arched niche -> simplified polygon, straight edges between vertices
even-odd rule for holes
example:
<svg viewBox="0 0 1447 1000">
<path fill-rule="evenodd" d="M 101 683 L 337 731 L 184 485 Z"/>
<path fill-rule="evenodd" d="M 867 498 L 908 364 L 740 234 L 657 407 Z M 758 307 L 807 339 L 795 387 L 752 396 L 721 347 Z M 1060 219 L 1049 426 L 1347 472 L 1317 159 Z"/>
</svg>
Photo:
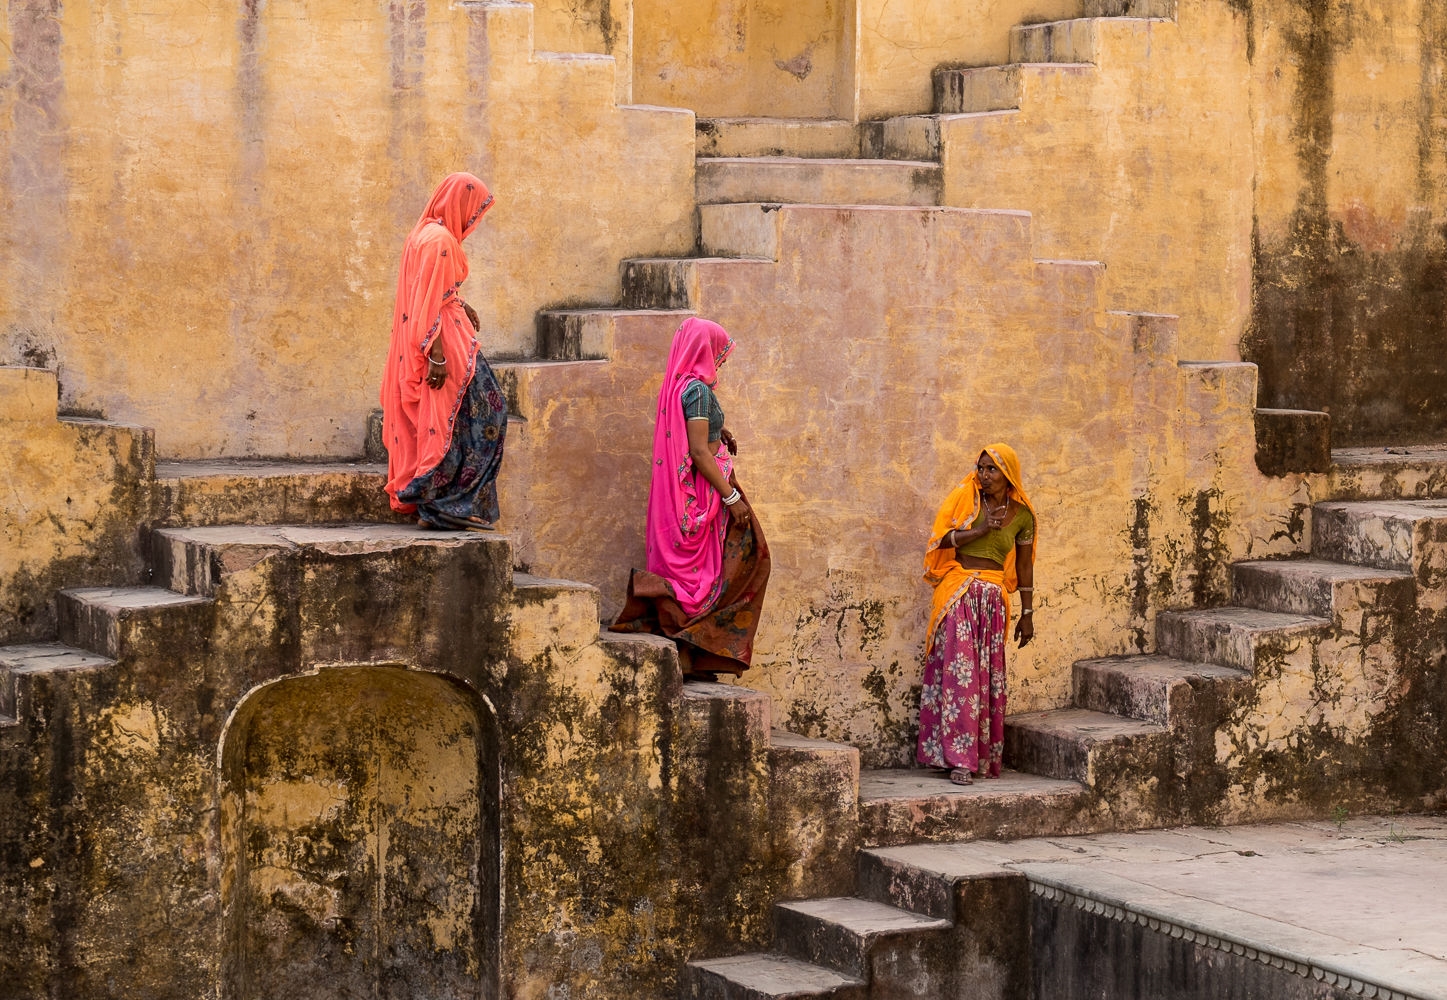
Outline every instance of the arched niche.
<svg viewBox="0 0 1447 1000">
<path fill-rule="evenodd" d="M 497 996 L 500 910 L 496 717 L 483 698 L 453 678 L 397 666 L 336 666 L 266 684 L 250 693 L 233 714 L 221 746 L 224 941 L 222 994 L 228 1000 L 318 1000 L 322 998 L 493 998 Z"/>
</svg>

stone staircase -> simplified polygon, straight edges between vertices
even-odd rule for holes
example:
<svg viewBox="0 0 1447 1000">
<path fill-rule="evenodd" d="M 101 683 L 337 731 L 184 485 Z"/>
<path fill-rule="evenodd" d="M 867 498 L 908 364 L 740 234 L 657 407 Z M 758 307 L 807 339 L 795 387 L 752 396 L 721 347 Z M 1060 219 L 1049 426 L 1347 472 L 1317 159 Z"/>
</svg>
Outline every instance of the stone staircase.
<svg viewBox="0 0 1447 1000">
<path fill-rule="evenodd" d="M 860 776 L 860 841 L 855 896 L 786 900 L 775 905 L 773 950 L 690 962 L 684 988 L 693 1000 L 752 1000 L 765 997 L 927 997 L 951 994 L 968 984 L 972 997 L 1027 997 L 1029 970 L 1029 888 L 1021 872 L 1009 872 L 988 859 L 965 861 L 916 845 L 1325 814 L 1349 801 L 1353 808 L 1394 810 L 1414 805 L 1368 768 L 1349 775 L 1337 766 L 1327 779 L 1285 759 L 1293 740 L 1317 725 L 1339 725 L 1382 711 L 1383 705 L 1331 702 L 1329 690 L 1335 678 L 1339 696 L 1363 674 L 1380 671 L 1384 684 L 1394 683 L 1393 659 L 1422 654 L 1393 633 L 1433 619 L 1447 600 L 1447 483 L 1442 480 L 1444 455 L 1426 450 L 1392 460 L 1380 453 L 1340 452 L 1330 480 L 1360 494 L 1363 490 L 1387 491 L 1390 499 L 1322 501 L 1313 507 L 1310 551 L 1299 558 L 1239 562 L 1232 567 L 1236 605 L 1163 613 L 1156 621 L 1159 653 L 1082 661 L 1074 665 L 1073 706 L 1007 718 L 1006 773 L 966 788 L 953 788 L 935 774 L 865 770 Z M 1321 690 L 1313 707 L 1293 719 L 1289 705 L 1312 706 L 1311 683 Z"/>
</svg>

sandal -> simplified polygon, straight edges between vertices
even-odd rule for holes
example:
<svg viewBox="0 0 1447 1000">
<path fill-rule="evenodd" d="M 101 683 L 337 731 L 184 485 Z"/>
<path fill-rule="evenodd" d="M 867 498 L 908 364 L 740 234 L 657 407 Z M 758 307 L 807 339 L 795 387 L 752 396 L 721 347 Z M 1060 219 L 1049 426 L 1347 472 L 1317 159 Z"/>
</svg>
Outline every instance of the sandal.
<svg viewBox="0 0 1447 1000">
<path fill-rule="evenodd" d="M 968 786 L 973 784 L 973 777 L 972 772 L 963 768 L 954 768 L 949 773 L 949 778 L 952 783 L 959 785 Z"/>
</svg>

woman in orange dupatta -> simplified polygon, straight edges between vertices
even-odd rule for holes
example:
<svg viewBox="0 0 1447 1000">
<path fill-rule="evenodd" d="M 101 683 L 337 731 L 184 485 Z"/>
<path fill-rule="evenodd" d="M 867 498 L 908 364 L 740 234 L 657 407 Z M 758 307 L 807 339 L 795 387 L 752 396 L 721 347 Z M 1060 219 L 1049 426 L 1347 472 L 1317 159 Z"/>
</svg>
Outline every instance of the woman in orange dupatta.
<svg viewBox="0 0 1447 1000">
<path fill-rule="evenodd" d="M 934 588 L 926 645 L 917 754 L 919 764 L 948 770 L 952 782 L 971 785 L 975 773 L 998 778 L 1002 761 L 1006 699 L 1005 649 L 1010 613 L 1010 593 L 1019 592 L 1022 606 L 1014 635 L 1021 647 L 1033 638 L 1033 579 L 1035 511 L 1022 487 L 1019 462 L 1013 448 L 998 442 L 981 451 L 974 470 L 946 497 L 935 518 L 925 558 L 925 578 Z"/>
<path fill-rule="evenodd" d="M 453 173 L 441 182 L 403 246 L 390 343 L 380 396 L 383 413 L 383 440 L 388 452 L 388 475 L 385 487 L 394 510 L 416 516 L 421 527 L 490 530 L 499 517 L 495 480 L 501 463 L 507 422 L 505 399 L 490 367 L 482 356 L 475 335 L 480 328 L 476 312 L 458 297 L 458 290 L 470 270 L 461 245 L 494 201 L 484 182 L 469 173 Z"/>
</svg>

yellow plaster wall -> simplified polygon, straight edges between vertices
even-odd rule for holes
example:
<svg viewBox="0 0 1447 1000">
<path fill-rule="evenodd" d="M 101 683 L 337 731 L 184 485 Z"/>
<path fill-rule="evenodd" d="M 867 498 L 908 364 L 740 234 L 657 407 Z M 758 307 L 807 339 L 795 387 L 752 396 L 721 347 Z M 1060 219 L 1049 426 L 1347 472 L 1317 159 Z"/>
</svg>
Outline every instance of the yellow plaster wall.
<svg viewBox="0 0 1447 1000">
<path fill-rule="evenodd" d="M 1267 480 L 1254 469 L 1254 366 L 1240 364 L 1180 366 L 1174 321 L 1112 315 L 1104 307 L 1099 266 L 1033 261 L 1028 216 L 943 210 L 733 206 L 709 211 L 703 225 L 709 248 L 776 254 L 778 261 L 737 260 L 695 264 L 689 281 L 698 313 L 723 323 L 739 341 L 719 387 L 730 425 L 740 440 L 739 475 L 766 529 L 774 565 L 753 668 L 742 681 L 775 697 L 775 719 L 788 729 L 857 744 L 875 762 L 898 761 L 909 742 L 929 592 L 918 576 L 933 510 L 986 442 L 1002 438 L 1019 448 L 1029 490 L 1041 513 L 1037 642 L 1009 656 L 1012 712 L 1065 705 L 1074 659 L 1153 648 L 1152 619 L 1163 608 L 1222 599 L 1230 560 L 1300 550 L 1311 487 L 1300 477 Z M 654 396 L 671 335 L 683 313 L 614 315 L 609 360 L 519 372 L 524 425 L 509 443 L 509 468 L 503 477 L 504 519 L 522 541 L 519 557 L 537 570 L 598 584 L 607 614 L 621 606 L 629 566 L 640 565 Z"/>
<path fill-rule="evenodd" d="M 860 82 L 854 119 L 865 120 L 933 111 L 931 74 L 938 65 L 983 66 L 1010 62 L 1009 29 L 1017 24 L 1049 21 L 1078 16 L 1080 0 L 987 0 L 977 3 L 960 3 L 956 0 L 919 0 L 904 5 L 890 0 L 856 0 L 858 8 L 857 74 Z"/>
<path fill-rule="evenodd" d="M 1447 172 L 1447 129 L 1441 117 L 1447 89 L 1442 73 L 1447 55 L 1447 14 L 1423 0 L 1381 0 L 1316 8 L 1275 0 L 1257 0 L 1252 6 L 1252 98 L 1257 136 L 1257 219 L 1264 243 L 1285 236 L 1294 213 L 1309 197 L 1320 197 L 1347 239 L 1370 251 L 1393 249 L 1413 236 L 1414 224 L 1440 218 L 1447 209 L 1447 194 L 1442 182 Z M 1320 150 L 1323 188 L 1314 192 L 1309 142 L 1313 131 L 1329 144 Z M 1323 44 L 1312 45 L 1314 29 Z"/>
<path fill-rule="evenodd" d="M 811 118 L 848 117 L 852 100 L 852 56 L 854 0 L 702 0 L 683 4 L 668 0 L 634 0 L 633 95 L 640 103 L 686 107 L 705 117 L 737 117 L 758 116 Z"/>
<path fill-rule="evenodd" d="M 615 63 L 604 55 L 535 56 L 530 6 L 433 3 L 374 8 L 319 0 L 232 7 L 183 2 L 162 17 L 139 16 L 116 5 L 66 5 L 57 19 L 14 11 L 0 30 L 10 78 L 25 83 L 0 89 L 5 117 L 0 195 L 11 208 L 0 238 L 0 360 L 58 363 L 65 406 L 156 427 L 159 451 L 168 456 L 357 454 L 376 393 L 389 325 L 399 247 L 437 181 L 451 169 L 472 169 L 495 187 L 498 204 L 469 245 L 473 274 L 463 291 L 483 315 L 485 348 L 493 354 L 531 350 L 536 309 L 563 301 L 609 301 L 617 292 L 618 260 L 633 254 L 683 251 L 693 242 L 692 119 L 687 113 L 618 108 L 614 103 Z"/>
<path fill-rule="evenodd" d="M 1221 3 L 1181 3 L 1179 23 L 1101 18 L 1093 27 L 1096 66 L 1022 68 L 1018 111 L 946 117 L 941 123 L 946 204 L 973 207 L 1009 207 L 1030 210 L 1036 219 L 1037 249 L 1041 256 L 1101 260 L 1107 265 L 1108 298 L 1113 307 L 1179 315 L 1181 356 L 1200 359 L 1235 359 L 1251 305 L 1252 125 L 1243 19 Z"/>
<path fill-rule="evenodd" d="M 148 503 L 148 486 L 155 467 L 150 433 L 142 428 L 81 419 L 59 420 L 56 415 L 57 383 L 53 372 L 31 368 L 0 366 L 0 466 L 6 470 L 4 487 L 0 489 L 0 642 L 44 637 L 55 629 L 54 590 L 60 587 L 126 582 L 140 568 L 136 531 Z"/>
</svg>

